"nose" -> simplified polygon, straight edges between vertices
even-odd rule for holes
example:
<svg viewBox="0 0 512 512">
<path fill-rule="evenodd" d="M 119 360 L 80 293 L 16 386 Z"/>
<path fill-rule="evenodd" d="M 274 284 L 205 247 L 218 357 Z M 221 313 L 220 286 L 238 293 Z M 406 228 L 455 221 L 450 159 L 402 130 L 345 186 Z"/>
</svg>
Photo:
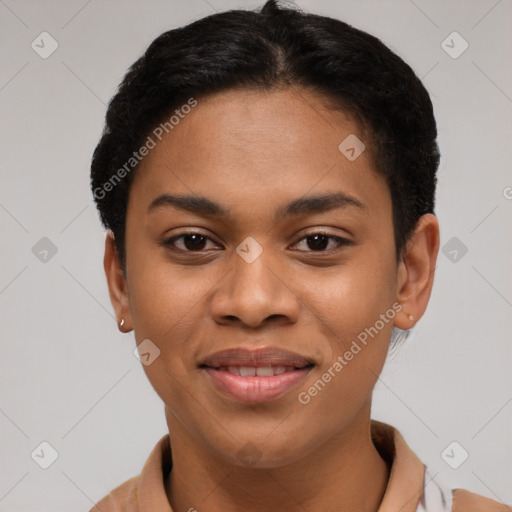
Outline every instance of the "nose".
<svg viewBox="0 0 512 512">
<path fill-rule="evenodd" d="M 233 268 L 223 279 L 219 288 L 213 296 L 210 305 L 212 317 L 217 324 L 224 325 L 238 324 L 241 326 L 256 329 L 266 325 L 273 326 L 279 324 L 292 324 L 298 321 L 300 309 L 300 302 L 293 290 L 293 284 L 291 278 L 292 273 L 284 271 L 282 267 L 272 263 L 265 256 L 265 250 L 255 261 L 248 263 L 235 254 Z"/>
</svg>

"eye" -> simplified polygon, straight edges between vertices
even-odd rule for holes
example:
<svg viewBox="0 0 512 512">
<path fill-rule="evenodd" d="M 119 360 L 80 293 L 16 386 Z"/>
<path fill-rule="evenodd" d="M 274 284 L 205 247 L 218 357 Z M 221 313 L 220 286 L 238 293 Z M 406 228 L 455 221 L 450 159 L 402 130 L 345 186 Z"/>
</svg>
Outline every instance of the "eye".
<svg viewBox="0 0 512 512">
<path fill-rule="evenodd" d="M 335 252 L 345 246 L 353 245 L 351 241 L 342 237 L 331 235 L 325 232 L 315 232 L 307 235 L 298 241 L 296 245 L 302 245 L 310 248 L 311 250 L 298 249 L 302 252 Z"/>
<path fill-rule="evenodd" d="M 318 232 L 307 235 L 298 241 L 295 245 L 299 247 L 302 243 L 302 249 L 297 249 L 301 252 L 322 252 L 324 253 L 335 252 L 344 246 L 348 246 L 352 244 L 350 240 L 334 235 L 330 235 L 325 232 Z M 212 248 L 207 247 L 209 242 L 218 247 L 218 245 L 210 237 L 198 232 L 186 232 L 174 236 L 164 240 L 161 244 L 169 248 L 184 252 L 201 252 Z"/>
<path fill-rule="evenodd" d="M 188 232 L 173 236 L 163 241 L 161 245 L 185 252 L 196 252 L 207 250 L 209 249 L 206 248 L 208 241 L 213 242 L 209 237 L 197 232 Z"/>
</svg>

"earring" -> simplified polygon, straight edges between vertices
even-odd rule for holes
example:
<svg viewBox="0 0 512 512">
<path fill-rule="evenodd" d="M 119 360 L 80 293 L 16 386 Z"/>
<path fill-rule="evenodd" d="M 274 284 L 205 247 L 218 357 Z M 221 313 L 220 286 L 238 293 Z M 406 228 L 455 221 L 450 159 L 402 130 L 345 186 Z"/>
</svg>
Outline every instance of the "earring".
<svg viewBox="0 0 512 512">
<path fill-rule="evenodd" d="M 413 321 L 414 319 L 413 315 L 409 315 L 408 318 L 410 321 Z"/>
<path fill-rule="evenodd" d="M 126 319 L 122 318 L 119 324 L 120 327 L 124 326 L 125 320 Z"/>
</svg>

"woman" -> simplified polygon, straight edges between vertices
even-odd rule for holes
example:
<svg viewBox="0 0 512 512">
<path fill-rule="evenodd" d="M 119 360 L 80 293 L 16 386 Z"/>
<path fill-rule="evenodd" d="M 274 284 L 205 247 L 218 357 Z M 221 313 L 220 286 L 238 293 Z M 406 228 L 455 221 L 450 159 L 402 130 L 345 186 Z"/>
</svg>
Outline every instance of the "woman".
<svg viewBox="0 0 512 512">
<path fill-rule="evenodd" d="M 355 511 L 506 511 L 509 507 L 460 489 L 452 493 L 435 482 L 395 428 L 370 419 L 372 391 L 384 364 L 390 343 L 415 325 L 426 310 L 432 288 L 439 244 L 439 226 L 433 210 L 439 160 L 436 125 L 429 95 L 410 67 L 377 39 L 336 20 L 279 7 L 271 0 L 259 12 L 233 11 L 217 14 L 159 36 L 128 72 L 107 110 L 106 127 L 92 161 L 92 189 L 107 233 L 104 262 L 111 300 L 122 332 L 134 331 L 145 374 L 164 403 L 169 432 L 157 443 L 141 473 L 118 487 L 96 505 L 93 511 Z"/>
</svg>

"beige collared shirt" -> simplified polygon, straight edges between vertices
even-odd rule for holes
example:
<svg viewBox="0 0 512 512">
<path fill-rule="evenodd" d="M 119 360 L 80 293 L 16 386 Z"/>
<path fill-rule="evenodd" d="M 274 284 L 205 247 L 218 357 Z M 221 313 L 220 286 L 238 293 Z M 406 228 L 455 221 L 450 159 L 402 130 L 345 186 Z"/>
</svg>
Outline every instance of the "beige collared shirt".
<svg viewBox="0 0 512 512">
<path fill-rule="evenodd" d="M 424 465 L 408 446 L 399 432 L 389 425 L 372 420 L 371 429 L 373 442 L 383 457 L 391 463 L 390 476 L 384 497 L 377 512 L 512 512 L 512 507 L 460 489 L 452 491 L 444 489 L 429 476 Z M 128 480 L 116 488 L 93 507 L 90 512 L 173 512 L 167 498 L 164 483 L 171 469 L 171 458 L 170 437 L 168 433 L 156 444 L 139 475 Z"/>
</svg>

